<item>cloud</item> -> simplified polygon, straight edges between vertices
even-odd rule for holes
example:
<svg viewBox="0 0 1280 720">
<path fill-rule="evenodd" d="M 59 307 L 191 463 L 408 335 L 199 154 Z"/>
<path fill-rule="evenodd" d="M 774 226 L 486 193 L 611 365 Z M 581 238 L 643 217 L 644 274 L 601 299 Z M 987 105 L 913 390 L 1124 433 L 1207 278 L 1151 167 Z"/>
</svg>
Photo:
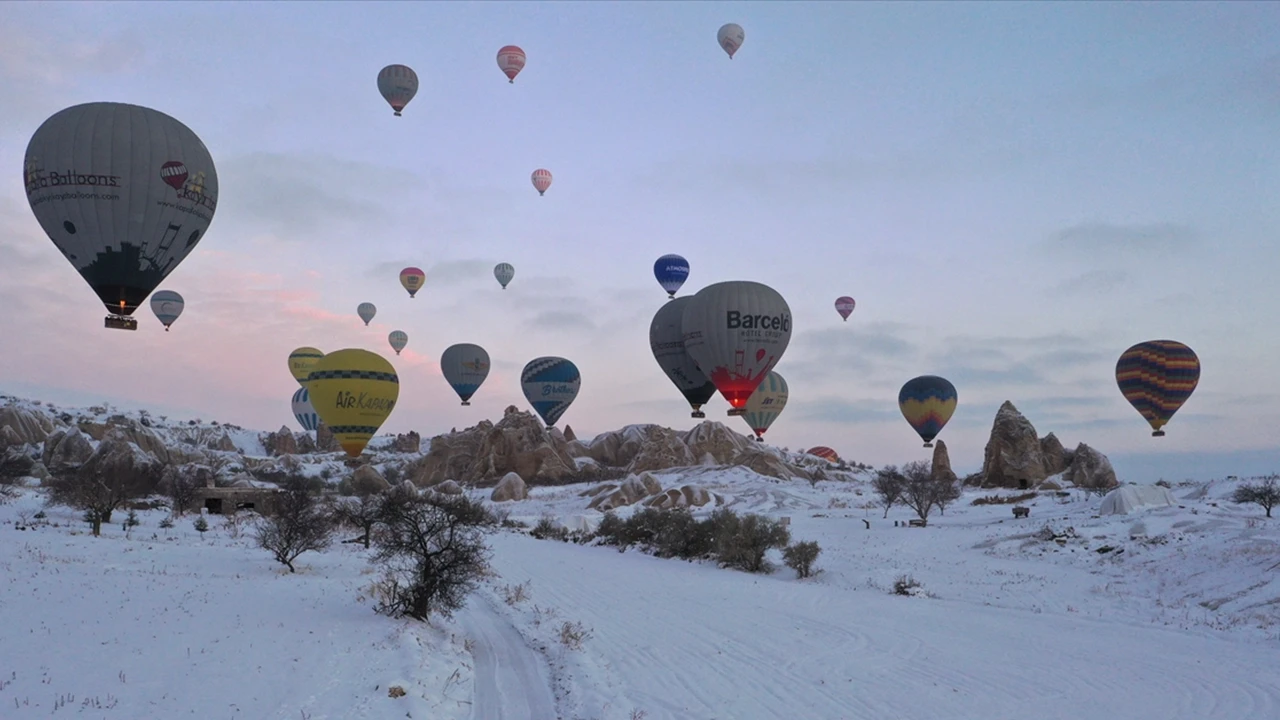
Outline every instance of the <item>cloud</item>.
<svg viewBox="0 0 1280 720">
<path fill-rule="evenodd" d="M 821 398 L 811 400 L 796 408 L 799 419 L 840 424 L 853 424 L 895 422 L 903 421 L 903 417 L 897 407 L 895 397 L 892 401 L 861 399 L 855 400 L 840 398 Z"/>
<path fill-rule="evenodd" d="M 497 281 L 492 276 L 493 267 L 496 263 L 486 260 L 472 259 L 439 262 L 426 269 L 428 286 L 450 286 L 460 284 L 470 280 L 483 279 L 487 277 L 497 286 Z"/>
<path fill-rule="evenodd" d="M 1100 222 L 1073 225 L 1059 231 L 1051 237 L 1050 242 L 1053 248 L 1080 252 L 1091 256 L 1103 253 L 1122 253 L 1129 252 L 1152 253 L 1166 253 L 1194 246 L 1199 242 L 1199 233 L 1190 226 L 1172 223 L 1136 224 L 1125 225 Z"/>
<path fill-rule="evenodd" d="M 590 331 L 596 330 L 596 325 L 587 315 L 578 312 L 560 311 L 544 311 L 537 313 L 533 318 L 531 323 L 535 326 L 557 330 Z"/>
<path fill-rule="evenodd" d="M 119 33 L 109 37 L 79 37 L 73 42 L 68 42 L 66 37 L 55 37 L 8 19 L 0 27 L 0 77 L 34 85 L 70 85 L 87 73 L 104 74 L 123 72 L 134 69 L 144 56 L 144 49 L 150 45 L 136 32 Z"/>
<path fill-rule="evenodd" d="M 918 347 L 904 336 L 909 333 L 909 325 L 889 322 L 873 322 L 850 328 L 843 327 L 801 332 L 792 342 L 784 359 L 788 367 L 818 379 L 847 376 L 850 370 L 867 372 L 897 364 L 915 357 Z"/>
<path fill-rule="evenodd" d="M 1083 273 L 1064 280 L 1049 288 L 1048 292 L 1053 295 L 1063 296 L 1088 295 L 1103 293 L 1123 287 L 1129 283 L 1130 274 L 1121 270 L 1098 269 Z"/>
</svg>

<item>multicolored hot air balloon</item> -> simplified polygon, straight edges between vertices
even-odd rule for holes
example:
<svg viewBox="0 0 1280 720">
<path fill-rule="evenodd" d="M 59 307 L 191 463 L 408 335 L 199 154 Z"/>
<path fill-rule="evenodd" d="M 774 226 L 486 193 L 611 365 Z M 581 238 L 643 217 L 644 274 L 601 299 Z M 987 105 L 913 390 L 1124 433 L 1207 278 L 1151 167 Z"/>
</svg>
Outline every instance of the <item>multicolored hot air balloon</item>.
<svg viewBox="0 0 1280 720">
<path fill-rule="evenodd" d="M 746 405 L 746 412 L 743 416 L 749 427 L 753 430 L 757 441 L 762 441 L 763 435 L 784 409 L 788 399 L 788 388 L 785 379 L 775 371 L 771 371 L 750 396 Z"/>
<path fill-rule="evenodd" d="M 521 383 L 524 394 L 535 410 L 549 427 L 553 426 L 568 408 L 576 397 L 580 388 L 580 374 L 576 366 L 569 360 L 558 357 L 539 357 L 529 362 L 523 369 L 521 375 Z"/>
<path fill-rule="evenodd" d="M 97 102 L 68 107 L 47 119 L 34 133 L 25 151 L 23 174 L 26 196 L 37 221 L 56 247 L 77 270 L 111 314 L 104 323 L 107 328 L 136 330 L 137 320 L 128 317 L 192 251 L 208 229 L 217 207 L 218 179 L 210 153 L 194 132 L 177 120 L 153 109 L 121 103 Z"/>
<path fill-rule="evenodd" d="M 400 117 L 404 108 L 415 96 L 419 87 L 419 82 L 416 73 L 408 66 L 397 64 L 385 66 L 378 74 L 377 79 L 378 90 L 392 108 L 395 116 Z"/>
<path fill-rule="evenodd" d="M 297 421 L 306 430 L 314 433 L 318 428 L 320 419 L 310 401 L 309 391 L 305 388 L 300 388 L 293 394 L 291 406 L 292 411 Z"/>
<path fill-rule="evenodd" d="M 470 405 L 469 401 L 487 377 L 490 367 L 490 359 L 488 353 L 478 345 L 467 343 L 453 345 L 446 349 L 441 358 L 440 365 L 443 376 L 459 396 L 464 407 Z"/>
<path fill-rule="evenodd" d="M 938 435 L 954 413 L 958 399 L 955 387 L 946 379 L 936 376 L 919 376 L 908 381 L 901 389 L 899 395 L 899 408 L 908 422 L 917 432 L 924 442 L 924 447 L 932 447 L 932 440 Z"/>
<path fill-rule="evenodd" d="M 494 269 L 494 275 L 504 290 L 514 277 L 515 269 L 511 264 L 503 262 L 496 265 Z"/>
<path fill-rule="evenodd" d="M 502 47 L 498 52 L 497 57 L 498 65 L 502 71 L 508 78 L 510 83 L 514 83 L 514 79 L 524 67 L 526 63 L 526 54 L 520 47 L 512 45 Z"/>
<path fill-rule="evenodd" d="M 318 416 L 330 429 L 341 447 L 353 458 L 359 457 L 365 447 L 393 410 L 398 399 L 399 381 L 394 368 L 388 361 L 375 353 L 360 349 L 342 349 L 326 355 L 312 369 L 307 385 L 310 400 Z"/>
<path fill-rule="evenodd" d="M 835 309 L 845 322 L 854 310 L 856 304 L 854 298 L 847 296 L 843 296 L 836 299 L 835 304 Z"/>
<path fill-rule="evenodd" d="M 377 310 L 375 305 L 369 302 L 365 302 L 358 305 L 357 310 L 358 316 L 363 320 L 365 325 L 368 326 L 371 320 L 375 317 Z"/>
<path fill-rule="evenodd" d="M 177 292 L 166 290 L 161 290 L 152 294 L 150 300 L 151 309 L 164 326 L 167 332 L 172 324 L 182 313 L 185 305 L 183 297 Z"/>
<path fill-rule="evenodd" d="M 745 34 L 742 27 L 734 23 L 729 23 L 724 25 L 718 30 L 717 37 L 718 43 L 731 59 L 744 42 L 745 38 Z"/>
<path fill-rule="evenodd" d="M 297 348 L 289 354 L 288 363 L 290 373 L 302 388 L 306 388 L 309 376 L 316 363 L 324 357 L 324 353 L 316 348 L 305 346 Z"/>
<path fill-rule="evenodd" d="M 408 337 L 407 333 L 399 330 L 395 330 L 388 334 L 388 342 L 395 351 L 398 356 L 401 352 L 407 345 Z"/>
<path fill-rule="evenodd" d="M 533 185 L 538 192 L 540 196 L 544 195 L 545 191 L 549 188 L 552 182 L 552 175 L 549 170 L 541 169 L 536 169 L 531 176 L 531 181 Z"/>
<path fill-rule="evenodd" d="M 1136 344 L 1123 352 L 1117 363 L 1115 373 L 1118 386 L 1125 398 L 1148 422 L 1153 431 L 1153 437 L 1165 436 L 1163 428 L 1191 395 L 1197 386 L 1201 369 L 1199 359 L 1193 350 L 1184 344 L 1170 340 L 1154 340 Z"/>
<path fill-rule="evenodd" d="M 687 352 L 731 405 L 728 416 L 743 415 L 749 397 L 781 358 L 789 343 L 792 332 L 792 319 L 789 306 L 779 293 L 765 284 L 749 281 L 728 281 L 707 286 L 694 295 L 682 314 L 682 331 Z"/>
<path fill-rule="evenodd" d="M 690 270 L 688 260 L 676 254 L 668 254 L 656 259 L 654 266 L 654 273 L 655 277 L 663 289 L 668 292 L 670 298 L 674 298 L 675 294 L 688 278 Z"/>
<path fill-rule="evenodd" d="M 650 346 L 655 359 L 665 374 L 683 395 L 692 409 L 691 418 L 705 418 L 700 406 L 707 403 L 716 392 L 716 387 L 699 369 L 697 364 L 685 349 L 683 330 L 683 313 L 691 297 L 681 297 L 662 305 L 652 319 L 649 335 Z"/>
<path fill-rule="evenodd" d="M 832 448 L 825 446 L 816 446 L 805 451 L 807 454 L 822 458 L 833 463 L 839 463 L 840 459 L 837 452 Z"/>
<path fill-rule="evenodd" d="M 400 272 L 399 279 L 401 284 L 408 292 L 411 298 L 416 297 L 416 292 L 423 287 L 425 280 L 425 272 L 419 268 L 415 267 L 406 267 Z"/>
</svg>

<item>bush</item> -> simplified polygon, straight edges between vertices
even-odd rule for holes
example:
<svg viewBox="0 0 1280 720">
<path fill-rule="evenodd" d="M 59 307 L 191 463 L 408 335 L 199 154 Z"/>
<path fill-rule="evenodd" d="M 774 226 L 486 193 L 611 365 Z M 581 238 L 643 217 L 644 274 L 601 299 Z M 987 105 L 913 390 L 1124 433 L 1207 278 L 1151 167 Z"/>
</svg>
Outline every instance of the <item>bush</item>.
<svg viewBox="0 0 1280 720">
<path fill-rule="evenodd" d="M 196 517 L 193 523 L 193 528 L 202 534 L 209 530 L 209 524 L 203 515 Z"/>
<path fill-rule="evenodd" d="M 530 532 L 531 536 L 538 539 L 553 539 L 567 542 L 569 538 L 569 533 L 568 529 L 559 525 L 551 517 L 543 516 Z"/>
<path fill-rule="evenodd" d="M 797 572 L 797 576 L 802 579 L 810 577 L 814 574 L 813 565 L 821 550 L 817 542 L 811 541 L 803 541 L 787 547 L 783 550 L 784 561 L 787 566 Z"/>
<path fill-rule="evenodd" d="M 1276 483 L 1277 475 L 1264 477 L 1260 483 L 1247 483 L 1237 487 L 1232 496 L 1232 501 L 1237 503 L 1246 504 L 1250 503 L 1257 504 L 1264 508 L 1266 517 L 1271 518 L 1273 507 L 1280 503 L 1280 487 Z"/>
<path fill-rule="evenodd" d="M 1002 504 L 1016 504 L 1035 499 L 1039 496 L 1037 492 L 1030 492 L 1015 496 L 989 495 L 975 499 L 971 504 L 974 506 L 997 505 Z"/>
<path fill-rule="evenodd" d="M 275 514 L 265 519 L 258 527 L 256 537 L 259 546 L 271 552 L 276 560 L 286 566 L 291 573 L 295 572 L 294 561 L 304 552 L 323 550 L 329 546 L 335 524 L 332 514 L 319 503 L 318 499 L 309 488 L 309 483 L 306 478 L 292 476 L 278 497 Z"/>
<path fill-rule="evenodd" d="M 791 541 L 789 531 L 777 520 L 754 514 L 738 516 L 725 508 L 714 512 L 710 519 L 714 527 L 714 546 L 717 559 L 721 565 L 754 573 L 766 573 L 773 570 L 764 557 L 769 549 L 784 547 Z"/>
<path fill-rule="evenodd" d="M 909 575 L 904 575 L 896 579 L 893 586 L 893 594 L 905 596 L 913 596 L 919 594 L 922 584 Z"/>
</svg>

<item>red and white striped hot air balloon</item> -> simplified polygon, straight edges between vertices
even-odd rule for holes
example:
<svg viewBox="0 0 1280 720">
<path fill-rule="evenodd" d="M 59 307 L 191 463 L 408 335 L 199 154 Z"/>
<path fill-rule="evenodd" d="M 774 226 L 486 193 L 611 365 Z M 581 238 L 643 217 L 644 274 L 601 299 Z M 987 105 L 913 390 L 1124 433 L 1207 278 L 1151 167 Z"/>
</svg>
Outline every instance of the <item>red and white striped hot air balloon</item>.
<svg viewBox="0 0 1280 720">
<path fill-rule="evenodd" d="M 497 57 L 497 62 L 501 70 L 508 78 L 510 83 L 514 83 L 514 79 L 524 67 L 526 63 L 526 54 L 520 47 L 512 45 L 502 47 L 498 52 Z"/>
<path fill-rule="evenodd" d="M 552 174 L 547 169 L 537 169 L 532 173 L 531 178 L 532 184 L 539 193 L 541 197 L 552 183 Z"/>
</svg>

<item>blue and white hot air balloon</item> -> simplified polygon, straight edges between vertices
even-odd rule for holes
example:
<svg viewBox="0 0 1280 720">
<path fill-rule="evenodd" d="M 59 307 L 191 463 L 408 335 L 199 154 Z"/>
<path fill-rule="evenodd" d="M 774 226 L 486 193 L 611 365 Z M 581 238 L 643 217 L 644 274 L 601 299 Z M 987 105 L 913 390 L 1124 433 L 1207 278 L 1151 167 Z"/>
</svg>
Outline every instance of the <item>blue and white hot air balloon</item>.
<svg viewBox="0 0 1280 720">
<path fill-rule="evenodd" d="M 167 331 L 182 313 L 185 305 L 183 297 L 177 292 L 166 290 L 161 290 L 152 294 L 150 300 L 150 306 L 156 316 L 162 323 Z"/>
<path fill-rule="evenodd" d="M 668 292 L 670 298 L 674 298 L 676 293 L 688 278 L 689 272 L 689 263 L 685 258 L 674 254 L 669 254 L 659 257 L 654 265 L 654 273 L 655 277 L 664 290 Z"/>
<path fill-rule="evenodd" d="M 539 357 L 529 362 L 522 371 L 521 378 L 522 390 L 534 409 L 542 418 L 548 427 L 552 427 L 569 407 L 578 394 L 580 386 L 580 374 L 578 368 L 569 360 L 559 357 Z"/>
<path fill-rule="evenodd" d="M 318 429 L 320 420 L 310 400 L 309 393 L 306 388 L 299 388 L 292 396 L 292 410 L 296 419 L 305 430 L 313 432 Z"/>
<path fill-rule="evenodd" d="M 443 376 L 459 396 L 463 406 L 470 405 L 469 400 L 484 382 L 490 370 L 490 359 L 488 353 L 480 346 L 468 343 L 454 344 L 446 349 L 441 358 L 440 365 Z"/>
</svg>

